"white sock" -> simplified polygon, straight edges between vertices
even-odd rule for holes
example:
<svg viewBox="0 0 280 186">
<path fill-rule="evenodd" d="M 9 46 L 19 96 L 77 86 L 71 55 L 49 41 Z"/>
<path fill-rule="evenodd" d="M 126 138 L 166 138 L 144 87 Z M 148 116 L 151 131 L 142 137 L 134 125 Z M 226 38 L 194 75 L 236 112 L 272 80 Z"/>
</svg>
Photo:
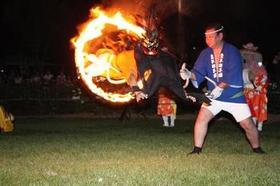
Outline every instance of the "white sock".
<svg viewBox="0 0 280 186">
<path fill-rule="evenodd" d="M 175 120 L 176 116 L 174 115 L 172 115 L 170 116 L 171 124 L 170 126 L 173 126 L 171 127 L 175 126 Z"/>
<path fill-rule="evenodd" d="M 263 123 L 264 122 L 259 122 L 258 125 L 258 131 L 262 131 Z"/>
<path fill-rule="evenodd" d="M 168 116 L 162 116 L 164 122 L 164 126 L 169 126 L 168 121 Z"/>
<path fill-rule="evenodd" d="M 252 117 L 253 122 L 256 126 L 257 125 L 257 121 L 256 117 Z"/>
</svg>

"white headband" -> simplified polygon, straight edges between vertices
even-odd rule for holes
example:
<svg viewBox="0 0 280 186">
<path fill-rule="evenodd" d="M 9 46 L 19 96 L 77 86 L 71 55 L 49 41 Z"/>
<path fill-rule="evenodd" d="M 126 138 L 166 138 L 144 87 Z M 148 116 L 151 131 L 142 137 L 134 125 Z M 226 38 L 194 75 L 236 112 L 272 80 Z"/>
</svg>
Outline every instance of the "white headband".
<svg viewBox="0 0 280 186">
<path fill-rule="evenodd" d="M 207 35 L 219 32 L 219 31 L 223 30 L 224 27 L 222 25 L 221 28 L 217 30 L 208 32 L 205 32 L 206 36 Z"/>
</svg>

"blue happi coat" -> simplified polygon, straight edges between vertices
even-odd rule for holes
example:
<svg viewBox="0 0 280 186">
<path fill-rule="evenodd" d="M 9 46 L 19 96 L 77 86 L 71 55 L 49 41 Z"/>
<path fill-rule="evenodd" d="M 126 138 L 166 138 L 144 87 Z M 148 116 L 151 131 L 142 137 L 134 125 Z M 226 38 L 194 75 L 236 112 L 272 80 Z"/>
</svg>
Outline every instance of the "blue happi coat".
<svg viewBox="0 0 280 186">
<path fill-rule="evenodd" d="M 246 100 L 243 94 L 243 82 L 242 75 L 243 63 L 241 55 L 238 49 L 229 43 L 225 42 L 223 45 L 223 48 L 221 52 L 220 61 L 218 68 L 216 68 L 214 58 L 214 54 L 212 48 L 208 47 L 201 52 L 194 66 L 192 72 L 196 75 L 196 80 L 194 83 L 200 84 L 204 81 L 206 76 L 215 81 L 217 85 L 222 82 L 227 83 L 229 86 L 223 92 L 221 96 L 216 99 L 221 101 L 239 103 L 246 103 Z M 208 81 L 207 84 L 209 90 L 213 90 L 215 86 Z"/>
</svg>

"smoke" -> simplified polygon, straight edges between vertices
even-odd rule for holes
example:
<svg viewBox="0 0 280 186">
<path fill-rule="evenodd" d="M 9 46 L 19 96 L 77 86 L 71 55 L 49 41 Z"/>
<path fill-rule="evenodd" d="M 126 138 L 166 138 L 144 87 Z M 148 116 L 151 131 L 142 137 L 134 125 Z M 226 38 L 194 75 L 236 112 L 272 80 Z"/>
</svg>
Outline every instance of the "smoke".
<svg viewBox="0 0 280 186">
<path fill-rule="evenodd" d="M 185 15 L 187 15 L 192 12 L 190 12 L 190 6 L 188 6 L 189 3 L 185 0 L 164 0 L 166 1 L 158 0 L 129 0 L 131 1 L 125 0 L 102 0 L 102 4 L 105 8 L 117 10 L 121 10 L 121 11 L 134 16 L 148 17 L 151 14 L 155 14 L 160 20 L 161 21 L 174 14 L 178 14 L 179 13 Z"/>
<path fill-rule="evenodd" d="M 185 43 L 186 37 L 186 33 L 184 29 L 188 23 L 184 22 L 186 19 L 186 17 L 192 18 L 200 15 L 206 9 L 203 5 L 203 1 L 193 0 L 130 0 L 102 0 L 102 5 L 106 10 L 119 10 L 125 14 L 131 16 L 136 19 L 136 23 L 141 26 L 145 27 L 147 26 L 152 31 L 154 25 L 160 30 L 163 45 L 168 47 L 168 49 L 174 53 L 184 53 L 186 49 L 187 44 Z M 150 22 L 155 23 L 153 24 L 149 24 L 149 17 L 152 15 L 157 18 Z M 172 47 L 176 45 L 176 48 Z"/>
</svg>

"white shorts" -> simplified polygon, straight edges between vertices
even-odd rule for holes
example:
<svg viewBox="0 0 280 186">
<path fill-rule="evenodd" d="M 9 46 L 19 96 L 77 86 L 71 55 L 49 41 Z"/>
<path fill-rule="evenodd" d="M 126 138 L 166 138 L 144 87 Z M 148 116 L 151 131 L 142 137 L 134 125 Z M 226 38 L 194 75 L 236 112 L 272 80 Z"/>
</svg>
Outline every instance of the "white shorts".
<svg viewBox="0 0 280 186">
<path fill-rule="evenodd" d="M 216 115 L 223 110 L 224 111 L 228 112 L 233 115 L 233 116 L 237 122 L 239 122 L 251 116 L 251 112 L 249 107 L 247 103 L 237 103 L 227 102 L 215 100 L 211 100 L 211 105 L 208 105 L 208 106 L 204 104 L 201 106 L 209 110 L 214 116 Z"/>
</svg>

